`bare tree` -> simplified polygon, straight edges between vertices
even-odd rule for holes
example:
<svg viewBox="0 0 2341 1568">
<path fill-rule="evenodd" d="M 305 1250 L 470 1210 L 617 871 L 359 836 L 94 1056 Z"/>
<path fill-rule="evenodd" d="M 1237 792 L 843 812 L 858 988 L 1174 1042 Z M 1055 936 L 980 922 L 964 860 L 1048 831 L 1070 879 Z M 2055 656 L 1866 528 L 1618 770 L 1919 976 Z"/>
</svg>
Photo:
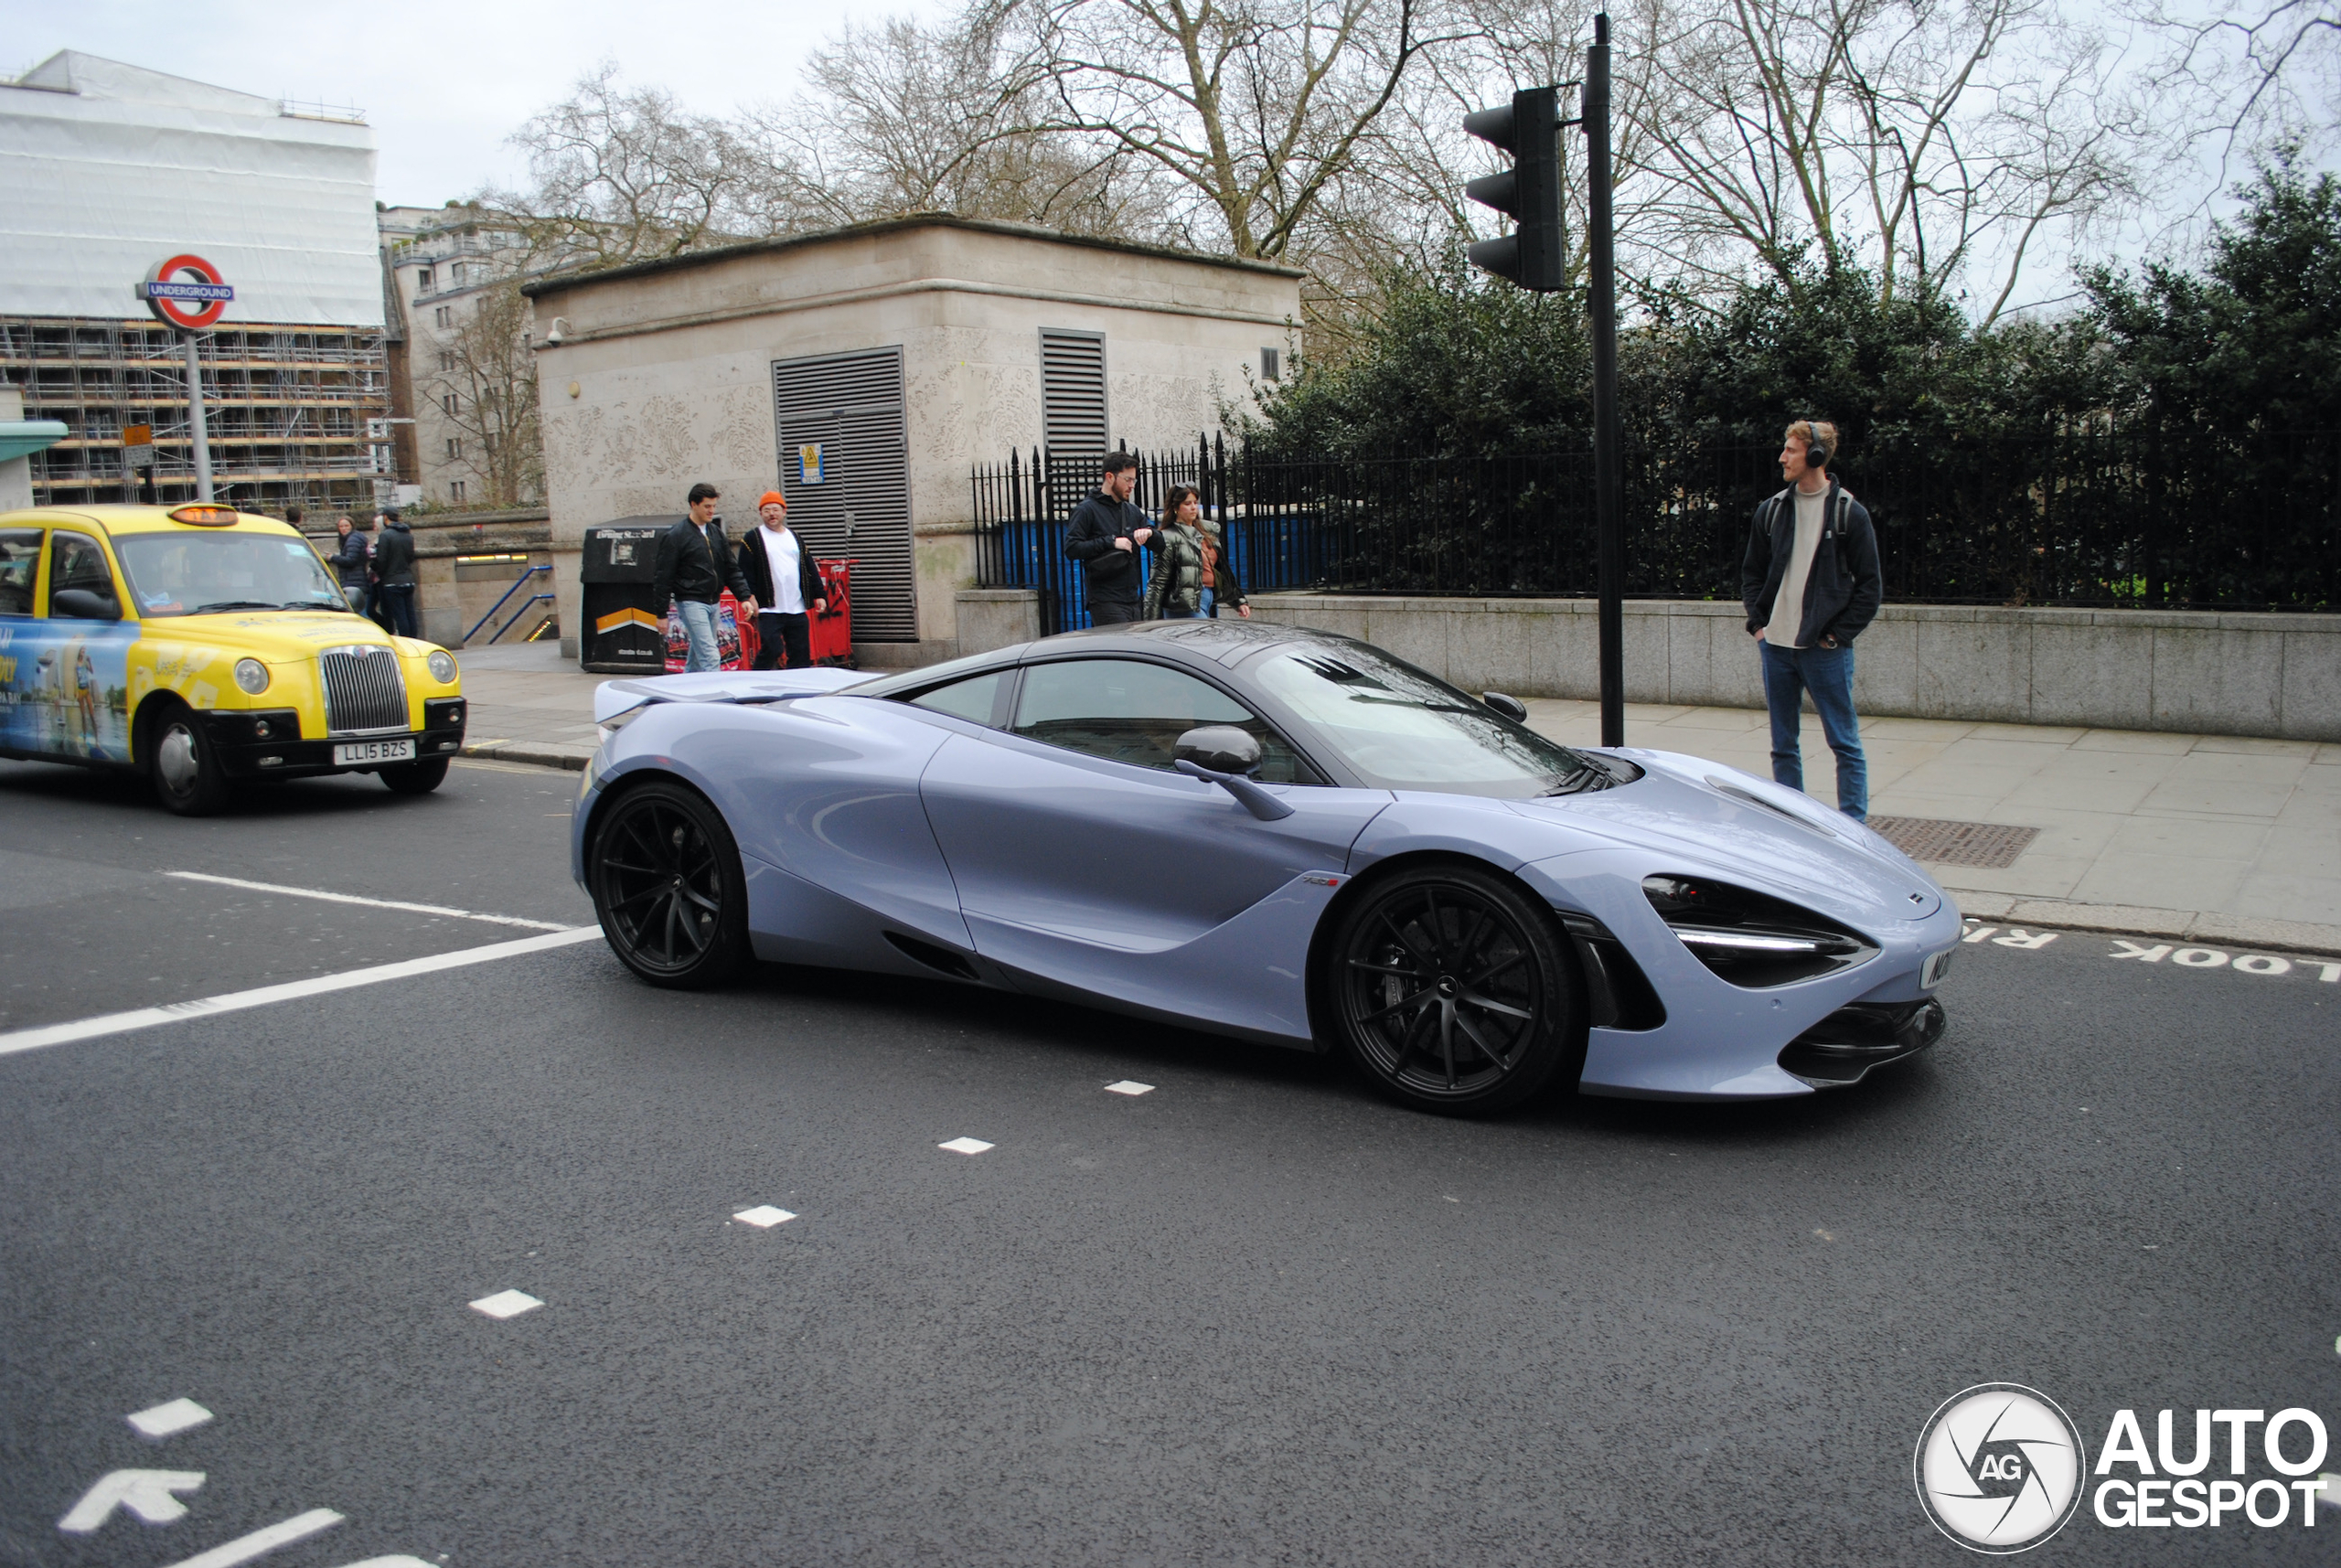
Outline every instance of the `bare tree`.
<svg viewBox="0 0 2341 1568">
<path fill-rule="evenodd" d="M 1190 238 L 1253 259 L 1282 256 L 1358 155 L 1362 140 L 1395 98 L 1416 59 L 1454 36 L 1425 21 L 1425 0 L 1010 0 L 1026 42 L 1026 56 L 1007 88 L 1017 95 L 1042 84 L 1054 96 L 1051 111 L 1029 128 L 1116 147 L 1165 176 L 1187 197 Z"/>
<path fill-rule="evenodd" d="M 1982 278 L 1980 319 L 1994 320 L 2006 306 L 2044 229 L 2080 226 L 2121 211 L 2139 197 L 2143 124 L 2111 85 L 2110 54 L 2098 36 L 2058 13 L 2050 0 L 1726 0 L 1712 11 L 1651 13 L 1648 46 L 1655 75 L 1638 115 L 1647 151 L 1633 214 L 1659 229 L 1689 269 L 1724 280 L 1749 262 L 1788 277 L 1805 257 L 1830 268 L 1857 259 L 1876 269 L 1883 291 L 1942 292 L 1962 278 Z"/>
<path fill-rule="evenodd" d="M 453 336 L 442 342 L 443 366 L 418 390 L 442 410 L 441 418 L 463 438 L 464 463 L 478 485 L 478 498 L 495 509 L 539 503 L 545 493 L 535 355 L 529 344 L 530 315 L 518 274 L 503 277 L 478 293 Z"/>
<path fill-rule="evenodd" d="M 666 92 L 653 89 L 624 90 L 614 64 L 606 63 L 579 82 L 570 98 L 530 119 L 512 139 L 528 155 L 532 183 L 528 193 L 486 192 L 477 199 L 519 218 L 534 255 L 548 261 L 615 263 L 679 252 L 736 237 L 754 222 L 743 212 L 754 200 L 754 155 L 736 127 L 718 119 L 688 113 Z"/>
<path fill-rule="evenodd" d="M 2186 132 L 2221 136 L 2224 155 L 2263 154 L 2279 144 L 2329 144 L 2341 130 L 2341 5 L 2335 0 L 2274 0 L 2210 15 L 2169 0 L 2133 0 L 2123 9 L 2162 39 L 2165 51 L 2149 70 L 2149 80 L 2164 101 L 2199 107 Z"/>
</svg>

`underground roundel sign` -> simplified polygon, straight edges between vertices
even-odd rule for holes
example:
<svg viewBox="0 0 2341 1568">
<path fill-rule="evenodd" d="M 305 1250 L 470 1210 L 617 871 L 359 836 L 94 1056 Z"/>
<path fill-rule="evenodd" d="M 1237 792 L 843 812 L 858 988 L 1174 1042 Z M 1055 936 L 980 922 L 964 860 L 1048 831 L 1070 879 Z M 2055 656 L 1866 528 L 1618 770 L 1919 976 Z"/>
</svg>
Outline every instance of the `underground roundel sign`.
<svg viewBox="0 0 2341 1568">
<path fill-rule="evenodd" d="M 234 289 L 225 283 L 218 269 L 200 257 L 184 252 L 159 262 L 139 286 L 138 293 L 156 316 L 169 325 L 188 330 L 209 328 L 222 317 L 227 304 L 234 297 Z"/>
</svg>

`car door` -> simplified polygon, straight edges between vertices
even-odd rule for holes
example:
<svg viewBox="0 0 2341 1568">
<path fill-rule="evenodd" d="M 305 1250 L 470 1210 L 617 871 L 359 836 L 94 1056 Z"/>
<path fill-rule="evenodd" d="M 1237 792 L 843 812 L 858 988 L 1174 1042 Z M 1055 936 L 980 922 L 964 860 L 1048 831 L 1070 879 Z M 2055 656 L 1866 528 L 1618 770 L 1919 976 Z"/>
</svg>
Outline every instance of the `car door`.
<svg viewBox="0 0 2341 1568">
<path fill-rule="evenodd" d="M 47 719 L 39 699 L 39 623 L 34 613 L 45 531 L 37 527 L 0 528 L 0 748 L 27 752 L 47 752 Z"/>
<path fill-rule="evenodd" d="M 85 761 L 127 763 L 131 758 L 127 709 L 128 650 L 140 635 L 137 623 L 119 620 L 123 597 L 108 554 L 96 534 L 62 527 L 48 529 L 45 572 L 35 596 L 35 613 L 11 627 L 11 744 L 38 754 Z M 77 589 L 94 595 L 111 616 L 85 617 L 61 612 L 56 601 L 59 592 Z"/>
<path fill-rule="evenodd" d="M 1306 1039 L 1305 963 L 1309 938 L 1361 829 L 1393 799 L 1386 792 L 1325 786 L 1284 739 L 1219 686 L 1170 665 L 1126 656 L 1048 661 L 1025 667 L 1004 728 L 953 734 L 930 761 L 920 788 L 978 953 L 1040 985 L 1143 1011 L 1285 1039 Z M 1171 752 L 1179 733 L 1204 724 L 1237 724 L 1263 741 L 1261 778 L 1294 812 L 1277 822 L 1258 820 L 1223 788 L 1174 771 Z"/>
</svg>

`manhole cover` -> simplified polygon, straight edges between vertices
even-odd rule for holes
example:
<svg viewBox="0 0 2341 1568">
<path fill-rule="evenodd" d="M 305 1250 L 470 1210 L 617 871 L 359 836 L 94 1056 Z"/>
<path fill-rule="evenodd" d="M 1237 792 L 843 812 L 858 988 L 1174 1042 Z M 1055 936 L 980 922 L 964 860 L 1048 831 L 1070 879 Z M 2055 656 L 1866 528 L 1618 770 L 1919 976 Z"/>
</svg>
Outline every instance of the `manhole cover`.
<svg viewBox="0 0 2341 1568">
<path fill-rule="evenodd" d="M 1935 819 L 1878 816 L 1870 818 L 1866 825 L 1917 861 L 1985 869 L 2004 869 L 2011 866 L 2038 835 L 2039 828 Z"/>
</svg>

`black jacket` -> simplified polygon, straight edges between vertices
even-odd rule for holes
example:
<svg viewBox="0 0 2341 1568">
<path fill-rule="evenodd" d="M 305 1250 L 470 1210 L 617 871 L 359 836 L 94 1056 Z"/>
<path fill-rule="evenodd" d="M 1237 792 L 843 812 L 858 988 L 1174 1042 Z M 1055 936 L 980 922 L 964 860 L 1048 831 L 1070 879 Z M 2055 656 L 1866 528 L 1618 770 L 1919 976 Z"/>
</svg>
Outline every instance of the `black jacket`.
<svg viewBox="0 0 2341 1568">
<path fill-rule="evenodd" d="M 715 603 L 727 585 L 741 600 L 753 596 L 717 518 L 704 533 L 687 515 L 661 535 L 657 547 L 652 601 L 662 608 L 669 599 Z"/>
<path fill-rule="evenodd" d="M 336 552 L 327 559 L 336 571 L 338 581 L 345 588 L 364 586 L 367 581 L 371 549 L 367 532 L 354 528 L 338 541 Z"/>
<path fill-rule="evenodd" d="M 1823 533 L 1805 582 L 1801 645 L 1815 646 L 1824 635 L 1848 645 L 1872 622 L 1882 602 L 1882 579 L 1873 523 L 1865 507 L 1844 492 L 1833 476 L 1823 507 Z M 1743 604 L 1750 635 L 1765 626 L 1790 562 L 1795 536 L 1795 509 L 1786 488 L 1756 507 L 1743 566 Z"/>
<path fill-rule="evenodd" d="M 1215 556 L 1213 571 L 1213 615 L 1243 607 L 1247 603 L 1223 537 L 1216 531 L 1176 523 L 1156 528 L 1144 548 L 1157 556 L 1146 595 L 1146 619 L 1192 618 L 1200 605 L 1203 588 L 1203 547 L 1207 539 Z"/>
<path fill-rule="evenodd" d="M 410 529 L 402 521 L 389 521 L 384 524 L 379 540 L 375 544 L 372 553 L 372 571 L 376 581 L 383 586 L 414 585 L 417 581 L 415 549 Z"/>
<path fill-rule="evenodd" d="M 777 594 L 762 526 L 748 531 L 737 548 L 736 555 L 752 596 L 756 600 L 761 613 L 778 613 Z M 825 597 L 817 565 L 801 535 L 791 529 L 790 536 L 797 550 L 800 597 L 808 613 L 816 600 Z"/>
<path fill-rule="evenodd" d="M 1085 498 L 1072 514 L 1064 547 L 1065 557 L 1084 562 L 1088 601 L 1138 602 L 1141 576 L 1135 545 L 1127 550 L 1115 548 L 1114 540 L 1152 525 L 1142 511 L 1132 503 L 1113 501 L 1098 491 Z"/>
</svg>

